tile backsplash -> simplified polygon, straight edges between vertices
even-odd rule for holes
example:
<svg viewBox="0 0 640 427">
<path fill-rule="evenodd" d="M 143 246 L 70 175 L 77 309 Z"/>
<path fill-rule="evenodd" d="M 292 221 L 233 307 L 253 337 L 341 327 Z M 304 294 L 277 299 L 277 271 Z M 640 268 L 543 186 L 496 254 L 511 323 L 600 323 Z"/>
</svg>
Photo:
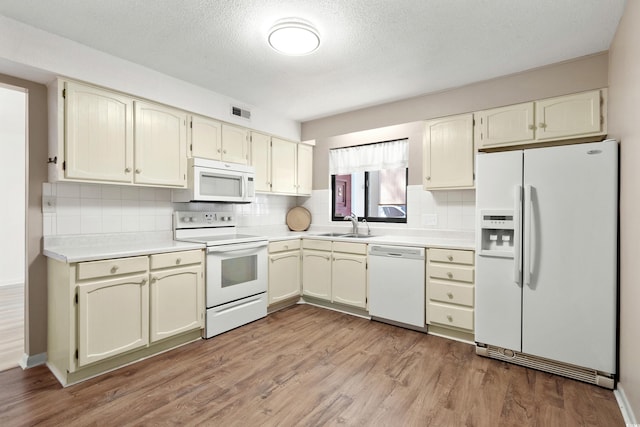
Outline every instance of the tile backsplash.
<svg viewBox="0 0 640 427">
<path fill-rule="evenodd" d="M 333 225 L 330 219 L 331 203 L 331 190 L 314 190 L 311 197 L 301 197 L 258 194 L 254 202 L 249 204 L 201 203 L 171 203 L 171 189 L 157 188 L 59 182 L 43 184 L 43 231 L 45 236 L 156 231 L 172 231 L 172 211 L 177 210 L 210 210 L 224 212 L 235 212 L 238 226 L 261 226 L 284 225 L 288 210 L 298 205 L 304 206 L 312 212 L 312 224 L 319 226 Z M 406 224 L 390 224 L 394 227 L 418 229 L 472 231 L 475 226 L 475 190 L 441 191 L 428 192 L 418 185 L 409 185 L 407 191 L 407 210 L 408 216 Z"/>
</svg>

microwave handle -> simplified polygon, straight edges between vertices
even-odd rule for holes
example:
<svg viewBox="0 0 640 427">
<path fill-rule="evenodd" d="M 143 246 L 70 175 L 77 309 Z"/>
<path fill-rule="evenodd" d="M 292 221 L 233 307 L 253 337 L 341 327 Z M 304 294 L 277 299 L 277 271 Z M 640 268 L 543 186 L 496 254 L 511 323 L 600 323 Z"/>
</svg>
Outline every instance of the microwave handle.
<svg viewBox="0 0 640 427">
<path fill-rule="evenodd" d="M 242 199 L 246 200 L 247 198 L 247 179 L 246 175 L 243 174 L 242 177 Z"/>
</svg>

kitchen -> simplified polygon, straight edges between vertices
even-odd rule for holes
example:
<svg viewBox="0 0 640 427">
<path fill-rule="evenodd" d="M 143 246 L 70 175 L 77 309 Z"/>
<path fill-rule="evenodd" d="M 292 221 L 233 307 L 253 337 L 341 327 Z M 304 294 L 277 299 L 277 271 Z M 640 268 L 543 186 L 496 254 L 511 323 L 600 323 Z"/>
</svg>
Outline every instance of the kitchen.
<svg viewBox="0 0 640 427">
<path fill-rule="evenodd" d="M 622 298 L 621 317 L 621 354 L 620 383 L 625 389 L 634 390 L 634 358 L 624 350 L 632 344 L 635 331 L 632 321 L 626 320 L 625 314 L 632 316 L 632 309 L 625 309 L 625 301 L 633 299 L 632 279 L 626 277 L 625 263 L 624 259 L 633 259 L 633 244 L 625 250 L 625 236 L 632 236 L 633 227 L 629 223 L 625 228 L 625 221 L 631 221 L 632 216 L 626 218 L 624 207 L 632 199 L 625 199 L 626 191 L 633 191 L 624 185 L 632 185 L 633 180 L 625 179 L 626 174 L 633 174 L 633 167 L 625 166 L 626 162 L 633 162 L 633 154 L 633 147 L 631 143 L 625 150 L 625 141 L 633 141 L 633 129 L 626 130 L 625 123 L 619 123 L 625 116 L 619 103 L 623 98 L 621 92 L 633 91 L 634 87 L 631 73 L 616 62 L 621 48 L 623 54 L 630 55 L 633 50 L 632 38 L 627 39 L 624 32 L 619 29 L 621 39 L 614 43 L 608 54 L 597 55 L 572 62 L 560 64 L 545 70 L 533 71 L 514 76 L 477 84 L 451 91 L 432 95 L 423 100 L 429 111 L 414 112 L 416 121 L 429 117 L 438 117 L 468 111 L 472 111 L 534 99 L 538 99 L 559 94 L 579 92 L 586 89 L 608 86 L 610 91 L 609 108 L 609 136 L 619 138 L 622 142 L 622 223 L 622 247 L 621 294 Z M 421 132 L 412 131 L 411 125 L 398 125 L 407 121 L 405 112 L 400 105 L 400 110 L 387 110 L 382 107 L 371 109 L 368 114 L 346 114 L 342 119 L 349 119 L 353 123 L 361 122 L 354 130 L 363 131 L 350 135 L 352 131 L 341 120 L 332 125 L 327 119 L 309 122 L 303 126 L 303 139 L 316 139 L 316 146 L 314 150 L 314 191 L 326 194 L 328 190 L 326 182 L 326 177 L 322 175 L 322 170 L 327 168 L 327 153 L 329 148 L 343 144 L 348 140 L 355 138 L 362 140 L 375 141 L 394 139 L 400 134 L 421 139 Z M 464 195 L 449 191 L 447 195 L 436 195 L 437 200 L 420 200 L 420 203 L 432 209 L 432 213 L 447 217 L 447 221 L 462 223 L 462 215 L 455 213 L 464 208 Z M 282 218 L 291 205 L 289 199 L 279 199 L 275 196 L 265 196 L 247 210 L 248 216 L 252 216 L 268 225 L 270 214 Z M 153 201 L 154 207 L 161 210 L 146 216 L 163 216 L 162 210 L 167 207 L 162 203 L 167 201 L 166 192 L 155 193 L 152 197 L 147 191 L 140 191 L 137 195 L 138 206 L 143 205 L 149 206 L 148 202 Z M 41 177 L 38 183 L 32 174 L 30 182 L 36 192 L 31 201 L 36 210 L 40 210 L 41 198 L 39 194 L 43 189 L 38 189 L 46 179 Z M 414 191 L 410 185 L 421 181 L 421 167 L 409 163 L 409 192 Z M 530 82 L 537 82 L 541 87 L 545 82 L 545 91 L 542 96 L 536 91 L 514 94 L 511 88 L 535 86 Z M 39 160 L 33 160 L 32 173 L 36 175 L 41 173 L 39 165 L 46 161 L 46 152 L 32 153 Z M 42 348 L 36 332 L 32 338 L 30 354 L 40 354 Z M 410 144 L 410 162 L 421 158 L 420 152 L 421 144 Z M 447 100 L 458 99 L 464 97 L 470 105 L 447 107 Z M 628 20 L 634 19 L 633 6 L 628 4 L 624 19 Z M 322 212 L 327 207 L 320 202 L 317 207 L 309 206 L 316 219 L 316 210 Z M 31 280 L 38 276 L 38 262 L 30 264 L 33 271 Z M 274 198 L 281 204 L 271 210 L 270 201 Z M 622 89 L 616 89 L 616 84 L 627 82 L 626 78 L 631 79 Z M 412 218 L 410 208 L 408 221 L 422 221 L 421 217 Z M 632 28 L 633 24 L 628 24 L 623 19 L 622 29 Z M 29 61 L 9 55 L 16 63 Z M 554 73 L 554 78 L 549 81 L 544 73 Z M 335 126 L 334 130 L 322 129 L 323 121 L 326 126 Z M 41 296 L 33 295 L 32 304 L 36 304 Z M 32 326 L 42 321 L 35 317 L 32 321 Z M 271 213 L 265 218 L 261 213 L 267 210 Z M 80 189 L 64 189 L 64 191 L 83 191 Z M 629 394 L 630 402 L 633 403 L 633 394 Z M 582 76 L 583 82 L 574 76 Z M 386 111 L 395 112 L 395 114 L 385 114 Z M 394 118 L 402 115 L 402 120 Z M 327 135 L 345 135 L 343 137 Z M 630 53 L 623 49 L 631 49 Z M 127 87 L 119 87 L 123 91 Z M 410 103 L 405 106 L 410 109 Z M 586 74 L 583 70 L 590 70 Z M 321 200 L 328 198 L 321 196 Z M 163 224 L 161 218 L 158 223 Z M 370 131 L 362 129 L 375 129 Z M 624 284 L 629 283 L 628 288 Z"/>
</svg>

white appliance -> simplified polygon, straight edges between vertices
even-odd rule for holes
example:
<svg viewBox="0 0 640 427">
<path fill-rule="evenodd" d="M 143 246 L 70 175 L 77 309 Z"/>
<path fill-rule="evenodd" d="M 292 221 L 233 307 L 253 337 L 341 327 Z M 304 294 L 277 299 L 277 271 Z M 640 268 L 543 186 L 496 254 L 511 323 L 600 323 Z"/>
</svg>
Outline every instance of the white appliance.
<svg viewBox="0 0 640 427">
<path fill-rule="evenodd" d="M 477 201 L 475 337 L 479 354 L 547 371 L 613 388 L 616 370 L 618 187 L 618 145 L 614 140 L 601 142 L 477 155 Z"/>
<path fill-rule="evenodd" d="M 252 202 L 255 197 L 254 179 L 256 170 L 251 166 L 199 158 L 191 158 L 188 162 L 188 189 L 172 189 L 172 202 L 180 202 L 201 201 L 247 203 Z"/>
<path fill-rule="evenodd" d="M 369 264 L 368 268 L 369 276 L 369 313 L 375 320 L 386 320 L 423 329 L 425 325 L 425 248 L 373 245 L 369 245 Z"/>
<path fill-rule="evenodd" d="M 206 245 L 206 276 L 205 280 L 206 310 L 205 337 L 209 338 L 237 327 L 266 316 L 267 312 L 267 248 L 268 242 L 267 237 L 237 234 L 233 214 L 225 212 L 174 212 L 174 240 L 202 243 Z"/>
</svg>

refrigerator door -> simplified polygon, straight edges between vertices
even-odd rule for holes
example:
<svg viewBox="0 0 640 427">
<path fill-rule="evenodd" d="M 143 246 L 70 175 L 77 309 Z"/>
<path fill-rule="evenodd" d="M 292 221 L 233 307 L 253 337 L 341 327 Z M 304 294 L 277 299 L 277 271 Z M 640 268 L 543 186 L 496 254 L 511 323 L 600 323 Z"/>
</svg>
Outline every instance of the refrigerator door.
<svg viewBox="0 0 640 427">
<path fill-rule="evenodd" d="M 524 207 L 525 235 L 523 244 L 524 274 L 522 326 L 522 351 L 529 354 L 610 373 L 615 373 L 617 273 L 617 181 L 618 148 L 616 141 L 605 141 L 600 143 L 586 144 L 527 150 L 524 155 L 524 174 L 525 200 Z"/>
<path fill-rule="evenodd" d="M 476 216 L 477 224 L 475 319 L 475 340 L 480 343 L 493 345 L 517 351 L 521 350 L 521 283 L 519 263 L 520 238 L 513 239 L 518 244 L 513 257 L 484 255 L 480 254 L 482 250 L 482 222 L 481 211 L 511 211 L 514 215 L 515 227 L 519 228 L 518 212 L 521 206 L 517 195 L 522 183 L 523 169 L 523 151 L 518 151 L 503 152 L 477 155 L 477 170 L 476 191 L 477 209 Z"/>
</svg>

